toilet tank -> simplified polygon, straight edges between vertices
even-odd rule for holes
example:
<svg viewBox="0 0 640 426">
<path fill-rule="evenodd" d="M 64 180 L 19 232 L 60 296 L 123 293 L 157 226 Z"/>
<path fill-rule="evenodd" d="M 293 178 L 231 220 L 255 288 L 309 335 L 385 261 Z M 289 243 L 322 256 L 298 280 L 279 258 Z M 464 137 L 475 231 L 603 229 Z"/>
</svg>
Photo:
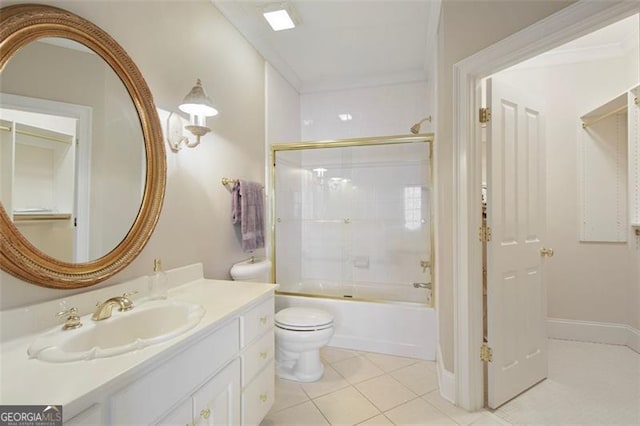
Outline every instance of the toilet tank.
<svg viewBox="0 0 640 426">
<path fill-rule="evenodd" d="M 235 281 L 239 281 L 262 282 L 267 283 L 271 282 L 271 262 L 267 259 L 252 258 L 241 262 L 235 263 L 230 270 L 231 277 Z"/>
</svg>

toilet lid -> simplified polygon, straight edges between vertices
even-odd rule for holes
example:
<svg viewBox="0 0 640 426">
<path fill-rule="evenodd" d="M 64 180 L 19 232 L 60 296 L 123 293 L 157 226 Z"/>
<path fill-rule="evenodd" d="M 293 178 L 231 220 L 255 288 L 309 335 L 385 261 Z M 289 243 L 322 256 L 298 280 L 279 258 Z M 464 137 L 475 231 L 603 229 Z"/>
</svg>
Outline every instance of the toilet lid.
<svg viewBox="0 0 640 426">
<path fill-rule="evenodd" d="M 293 330 L 316 330 L 327 327 L 332 325 L 333 321 L 333 316 L 325 311 L 309 308 L 287 308 L 278 312 L 275 316 L 275 321 L 276 325 L 282 328 Z"/>
</svg>

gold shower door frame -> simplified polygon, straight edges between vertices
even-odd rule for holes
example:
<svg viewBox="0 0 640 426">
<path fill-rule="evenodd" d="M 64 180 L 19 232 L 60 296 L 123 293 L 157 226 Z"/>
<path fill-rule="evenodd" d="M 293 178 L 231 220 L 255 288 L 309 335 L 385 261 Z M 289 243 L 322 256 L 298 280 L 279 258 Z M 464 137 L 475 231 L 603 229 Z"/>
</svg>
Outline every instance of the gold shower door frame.
<svg viewBox="0 0 640 426">
<path fill-rule="evenodd" d="M 276 236 L 276 204 L 275 196 L 276 184 L 275 180 L 276 158 L 276 152 L 281 151 L 308 150 L 319 149 L 357 147 L 414 143 L 429 143 L 429 172 L 430 184 L 433 185 L 433 153 L 434 133 L 428 134 L 359 138 L 276 144 L 271 145 L 270 158 L 270 186 L 271 190 L 270 217 L 270 238 L 271 282 L 275 283 L 276 271 L 276 252 L 275 248 Z M 430 261 L 431 291 L 431 303 L 427 304 L 430 308 L 435 306 L 435 278 L 434 225 L 433 217 L 435 196 L 431 198 L 429 206 L 430 232 Z M 291 295 L 302 297 L 321 298 L 395 304 L 408 304 L 415 305 L 415 302 L 392 301 L 379 299 L 359 298 L 352 298 L 346 299 L 342 297 L 323 295 L 310 295 L 277 291 L 276 294 Z"/>
</svg>

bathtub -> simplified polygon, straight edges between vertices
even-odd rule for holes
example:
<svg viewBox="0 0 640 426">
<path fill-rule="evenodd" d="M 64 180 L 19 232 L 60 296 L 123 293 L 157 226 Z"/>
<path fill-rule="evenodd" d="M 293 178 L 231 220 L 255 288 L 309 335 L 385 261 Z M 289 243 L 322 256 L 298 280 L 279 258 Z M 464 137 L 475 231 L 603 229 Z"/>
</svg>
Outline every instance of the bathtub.
<svg viewBox="0 0 640 426">
<path fill-rule="evenodd" d="M 276 311 L 289 307 L 308 307 L 326 310 L 334 316 L 334 335 L 329 343 L 329 346 L 430 360 L 435 360 L 436 348 L 436 319 L 435 310 L 425 303 L 368 301 L 351 298 L 308 296 L 297 295 L 283 292 L 282 288 L 275 296 Z"/>
</svg>

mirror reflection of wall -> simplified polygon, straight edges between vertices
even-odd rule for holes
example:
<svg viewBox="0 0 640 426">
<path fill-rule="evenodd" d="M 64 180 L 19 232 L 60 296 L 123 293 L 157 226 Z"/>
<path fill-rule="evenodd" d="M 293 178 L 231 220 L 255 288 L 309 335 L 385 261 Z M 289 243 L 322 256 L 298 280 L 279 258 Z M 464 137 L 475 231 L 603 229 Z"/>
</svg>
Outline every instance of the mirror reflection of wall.
<svg viewBox="0 0 640 426">
<path fill-rule="evenodd" d="M 47 112 L 47 103 L 52 102 L 89 109 L 88 134 L 83 138 L 78 134 L 78 147 L 72 170 L 77 170 L 76 181 L 70 185 L 73 200 L 70 208 L 57 206 L 52 208 L 59 211 L 64 210 L 73 216 L 68 222 L 72 227 L 75 220 L 79 229 L 87 229 L 71 238 L 71 256 L 68 250 L 61 250 L 60 236 L 48 238 L 43 232 L 34 232 L 33 221 L 28 227 L 26 221 L 19 226 L 20 231 L 39 249 L 57 259 L 65 261 L 82 262 L 98 259 L 112 250 L 127 234 L 139 211 L 145 184 L 145 155 L 142 131 L 136 110 L 126 89 L 116 74 L 99 56 L 80 44 L 64 39 L 44 39 L 27 45 L 18 51 L 7 64 L 0 75 L 2 88 L 1 107 L 6 107 L 7 94 L 16 95 L 28 101 L 17 109 Z M 16 201 L 33 192 L 18 179 L 13 185 L 11 201 L 5 199 L 3 190 L 1 200 L 6 209 L 12 203 L 12 209 L 43 208 L 32 203 L 34 207 L 17 206 Z M 11 187 L 6 178 L 9 161 L 7 151 L 3 148 L 0 186 Z M 60 228 L 65 228 L 60 221 L 45 221 L 54 232 L 48 235 L 59 234 Z M 32 181 L 31 188 L 45 186 Z M 48 128 L 31 121 L 30 126 Z M 20 156 L 21 148 L 10 155 Z"/>
</svg>

